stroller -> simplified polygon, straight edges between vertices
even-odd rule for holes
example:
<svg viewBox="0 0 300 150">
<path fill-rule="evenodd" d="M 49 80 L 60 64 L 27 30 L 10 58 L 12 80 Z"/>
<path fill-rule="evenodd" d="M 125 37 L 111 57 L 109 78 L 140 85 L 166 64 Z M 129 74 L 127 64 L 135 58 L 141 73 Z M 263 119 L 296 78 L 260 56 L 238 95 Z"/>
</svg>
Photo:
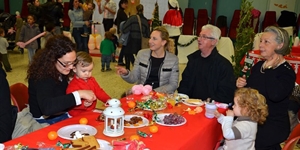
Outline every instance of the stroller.
<svg viewBox="0 0 300 150">
<path fill-rule="evenodd" d="M 9 14 L 9 13 L 4 12 L 0 14 L 0 27 L 4 29 L 5 31 L 5 37 L 7 40 L 9 44 L 8 50 L 13 50 L 15 48 L 16 44 L 15 38 L 16 36 L 16 32 L 10 33 L 8 33 L 8 31 L 10 28 L 14 28 L 16 21 L 16 15 Z M 23 53 L 22 50 L 21 52 Z"/>
</svg>

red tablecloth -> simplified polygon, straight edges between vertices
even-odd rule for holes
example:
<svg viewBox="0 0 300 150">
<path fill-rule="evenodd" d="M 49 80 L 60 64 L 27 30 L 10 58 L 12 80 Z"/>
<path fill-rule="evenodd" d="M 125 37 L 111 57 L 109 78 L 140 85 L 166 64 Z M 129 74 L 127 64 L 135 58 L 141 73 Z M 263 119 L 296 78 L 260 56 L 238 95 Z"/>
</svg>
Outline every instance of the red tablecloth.
<svg viewBox="0 0 300 150">
<path fill-rule="evenodd" d="M 194 115 L 189 115 L 187 112 L 182 115 L 187 119 L 187 123 L 181 126 L 175 127 L 169 127 L 157 125 L 159 127 L 159 131 L 157 133 L 153 134 L 152 138 L 140 138 L 146 145 L 146 147 L 152 150 L 213 150 L 217 142 L 222 138 L 222 134 L 221 127 L 216 118 L 210 119 L 206 118 L 204 114 L 204 108 L 201 113 Z M 125 134 L 122 136 L 116 138 L 108 137 L 103 134 L 104 124 L 105 123 L 96 121 L 96 119 L 99 115 L 99 113 L 91 112 L 86 112 L 79 116 L 68 119 L 57 123 L 36 131 L 23 136 L 4 143 L 7 147 L 16 144 L 21 143 L 30 147 L 37 147 L 37 142 L 43 142 L 48 145 L 55 145 L 59 139 L 62 143 L 66 143 L 70 141 L 58 137 L 57 139 L 52 141 L 48 139 L 47 134 L 51 131 L 56 131 L 65 126 L 74 124 L 78 124 L 80 118 L 85 117 L 88 119 L 88 125 L 94 126 L 98 131 L 95 136 L 96 138 L 106 140 L 110 142 L 115 139 L 124 138 L 129 139 L 130 135 L 136 134 L 137 129 L 133 129 L 125 128 Z M 166 109 L 159 112 L 173 112 L 182 113 L 184 109 L 189 107 L 181 103 L 181 106 L 178 106 L 171 109 L 166 108 Z M 123 109 L 125 110 L 125 114 L 130 114 L 126 103 L 124 99 L 121 99 Z M 149 133 L 149 127 L 143 127 L 139 130 Z M 219 109 L 218 110 L 223 113 L 225 113 L 225 109 Z M 137 98 L 141 96 L 135 96 Z"/>
<path fill-rule="evenodd" d="M 284 57 L 290 64 L 293 68 L 296 74 L 296 83 L 300 84 L 300 74 L 299 70 L 300 66 L 300 52 L 299 55 L 298 55 L 294 53 L 293 54 L 293 49 L 291 55 L 286 56 Z M 259 61 L 263 59 L 262 58 L 260 55 L 260 51 L 258 50 L 251 50 L 253 51 L 249 51 L 249 57 L 254 60 L 254 64 L 255 64 Z M 241 65 L 245 64 L 244 63 L 244 58 L 241 62 Z"/>
</svg>

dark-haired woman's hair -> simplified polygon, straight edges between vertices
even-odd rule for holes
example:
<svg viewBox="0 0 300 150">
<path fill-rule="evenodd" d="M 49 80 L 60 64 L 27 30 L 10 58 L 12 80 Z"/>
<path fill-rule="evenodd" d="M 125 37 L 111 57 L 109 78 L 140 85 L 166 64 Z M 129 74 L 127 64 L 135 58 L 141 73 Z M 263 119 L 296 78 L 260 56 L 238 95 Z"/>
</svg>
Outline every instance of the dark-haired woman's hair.
<svg viewBox="0 0 300 150">
<path fill-rule="evenodd" d="M 62 57 L 68 53 L 75 51 L 76 47 L 74 43 L 67 37 L 63 35 L 55 35 L 47 41 L 47 42 L 44 49 L 38 51 L 34 57 L 32 62 L 29 67 L 27 71 L 27 75 L 26 79 L 32 79 L 36 81 L 37 80 L 47 78 L 52 78 L 56 80 L 59 80 L 60 74 L 55 65 L 56 64 L 58 59 Z"/>
<path fill-rule="evenodd" d="M 128 0 L 120 0 L 119 3 L 119 8 L 123 8 L 120 6 L 124 3 L 128 4 Z"/>
</svg>

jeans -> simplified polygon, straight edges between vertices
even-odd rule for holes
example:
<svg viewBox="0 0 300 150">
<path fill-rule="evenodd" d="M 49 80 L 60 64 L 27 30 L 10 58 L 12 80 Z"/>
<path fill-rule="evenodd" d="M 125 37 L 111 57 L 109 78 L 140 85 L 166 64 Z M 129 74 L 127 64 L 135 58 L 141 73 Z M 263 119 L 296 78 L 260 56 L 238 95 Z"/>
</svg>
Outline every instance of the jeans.
<svg viewBox="0 0 300 150">
<path fill-rule="evenodd" d="M 31 63 L 34 56 L 36 50 L 34 49 L 29 48 L 27 49 L 28 51 L 28 55 L 29 63 Z"/>
<path fill-rule="evenodd" d="M 77 51 L 84 51 L 88 53 L 89 53 L 88 47 L 88 43 L 89 37 L 82 37 L 81 34 L 83 34 L 83 28 L 73 27 L 72 35 L 74 38 L 75 42 L 77 46 Z"/>
<path fill-rule="evenodd" d="M 102 69 L 105 69 L 105 65 L 106 65 L 106 69 L 110 69 L 110 67 L 111 55 L 103 55 L 102 53 L 101 61 L 102 65 L 101 63 L 102 67 Z"/>
<path fill-rule="evenodd" d="M 69 118 L 68 113 L 65 113 L 61 115 L 53 118 L 47 119 L 36 119 L 36 121 L 40 123 L 40 124 L 45 123 L 51 124 L 50 125 L 58 122 Z"/>
</svg>

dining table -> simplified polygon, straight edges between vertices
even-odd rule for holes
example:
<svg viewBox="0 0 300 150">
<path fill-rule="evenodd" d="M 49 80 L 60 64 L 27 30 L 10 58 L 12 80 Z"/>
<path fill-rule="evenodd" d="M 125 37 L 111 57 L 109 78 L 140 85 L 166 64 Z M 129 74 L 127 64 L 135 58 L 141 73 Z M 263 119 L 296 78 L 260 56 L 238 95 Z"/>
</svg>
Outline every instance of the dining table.
<svg viewBox="0 0 300 150">
<path fill-rule="evenodd" d="M 203 110 L 202 112 L 194 114 L 190 114 L 184 110 L 189 109 L 195 109 L 195 106 L 188 106 L 182 103 L 180 103 L 172 107 L 168 107 L 163 110 L 157 112 L 158 114 L 163 113 L 177 113 L 181 115 L 186 119 L 186 123 L 180 126 L 166 126 L 155 124 L 158 128 L 158 132 L 152 133 L 152 137 L 140 138 L 147 148 L 151 150 L 213 150 L 218 142 L 223 139 L 221 127 L 216 118 L 207 118 L 205 115 L 205 106 L 200 106 Z M 56 123 L 6 142 L 3 144 L 7 147 L 20 143 L 31 148 L 38 148 L 41 143 L 50 147 L 55 146 L 58 141 L 62 143 L 70 143 L 70 140 L 68 140 L 58 137 L 54 140 L 50 140 L 48 137 L 48 133 L 52 131 L 56 132 L 61 128 L 66 126 L 79 124 L 79 120 L 82 118 L 87 118 L 88 122 L 87 124 L 96 128 L 97 132 L 94 136 L 98 139 L 104 140 L 110 143 L 115 140 L 123 139 L 130 140 L 130 136 L 137 134 L 138 129 L 139 130 L 150 135 L 149 126 L 145 126 L 140 128 L 124 128 L 124 135 L 117 137 L 109 137 L 103 134 L 104 126 L 104 122 L 98 121 L 98 117 L 101 115 L 101 111 L 88 111 L 79 115 Z M 127 105 L 127 98 L 120 98 L 121 106 L 126 115 L 135 114 L 150 113 L 153 111 L 142 110 L 132 111 Z M 141 99 L 142 95 L 131 95 L 132 99 L 137 100 Z M 227 110 L 224 108 L 217 108 L 219 112 L 224 114 Z"/>
</svg>

